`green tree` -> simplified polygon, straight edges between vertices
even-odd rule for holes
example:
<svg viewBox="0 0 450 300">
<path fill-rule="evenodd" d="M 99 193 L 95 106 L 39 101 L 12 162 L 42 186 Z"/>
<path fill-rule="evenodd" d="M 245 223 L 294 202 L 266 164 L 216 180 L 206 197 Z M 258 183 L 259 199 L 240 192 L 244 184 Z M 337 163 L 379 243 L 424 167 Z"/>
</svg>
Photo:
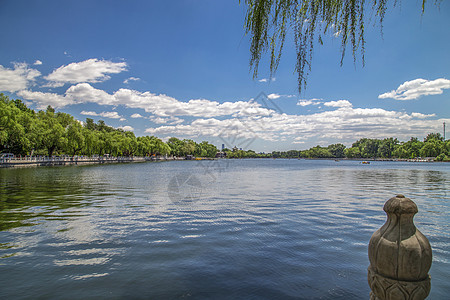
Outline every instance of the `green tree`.
<svg viewBox="0 0 450 300">
<path fill-rule="evenodd" d="M 395 138 L 392 137 L 390 138 L 383 139 L 380 143 L 379 141 L 378 153 L 378 157 L 387 158 L 392 158 L 393 155 L 396 147 L 399 143 L 399 141 Z"/>
<path fill-rule="evenodd" d="M 368 9 L 370 18 L 376 17 L 382 28 L 384 18 L 389 2 L 394 4 L 398 1 L 376 0 L 367 1 L 371 3 L 368 7 L 365 0 L 353 0 L 349 1 L 335 0 L 245 0 L 247 7 L 245 26 L 246 33 L 250 35 L 251 42 L 250 47 L 250 67 L 253 71 L 254 79 L 258 74 L 258 67 L 264 53 L 270 52 L 270 76 L 274 74 L 279 64 L 288 31 L 293 30 L 297 59 L 295 69 L 298 75 L 298 86 L 299 94 L 306 85 L 307 76 L 310 70 L 314 46 L 318 43 L 323 45 L 326 34 L 331 33 L 341 41 L 341 66 L 349 43 L 355 61 L 360 50 L 364 66 L 365 34 L 365 25 L 366 13 Z M 424 12 L 426 0 L 422 0 L 422 12 Z M 441 1 L 437 0 L 435 4 Z"/>
<path fill-rule="evenodd" d="M 436 139 L 429 139 L 428 141 L 424 142 L 424 144 L 420 151 L 421 156 L 424 157 L 436 157 L 442 153 L 444 153 L 444 145 L 443 141 Z"/>
<path fill-rule="evenodd" d="M 361 158 L 361 152 L 359 148 L 360 147 L 353 147 L 345 149 L 345 156 L 348 158 Z"/>
<path fill-rule="evenodd" d="M 55 110 L 50 106 L 49 106 L 46 111 L 41 111 L 38 113 L 39 125 L 38 123 L 39 133 L 39 138 L 42 148 L 46 149 L 48 156 L 52 156 L 55 150 L 64 148 L 65 142 L 65 128 L 60 124 L 58 119 L 58 115 L 55 114 Z"/>
<path fill-rule="evenodd" d="M 408 159 L 409 158 L 411 159 L 416 158 L 420 156 L 420 150 L 423 146 L 423 142 L 419 141 L 416 137 L 411 137 L 410 141 L 399 143 L 401 144 L 396 145 L 393 153 L 393 157 Z"/>
<path fill-rule="evenodd" d="M 345 152 L 346 146 L 342 144 L 333 144 L 328 146 L 328 149 L 332 156 L 332 157 L 337 158 L 341 158 L 345 157 Z"/>
<path fill-rule="evenodd" d="M 82 132 L 84 143 L 82 153 L 91 156 L 95 154 L 100 154 L 100 151 L 101 147 L 99 144 L 99 138 L 98 140 L 99 135 L 96 131 L 90 130 L 86 127 L 82 128 Z"/>
<path fill-rule="evenodd" d="M 71 154 L 73 156 L 78 153 L 84 148 L 85 144 L 85 137 L 83 133 L 83 128 L 81 124 L 77 121 L 73 121 L 72 123 L 68 125 L 66 133 L 66 142 L 67 152 Z"/>
<path fill-rule="evenodd" d="M 425 137 L 424 141 L 425 143 L 429 141 L 435 139 L 433 140 L 444 141 L 443 136 L 439 133 L 430 133 Z"/>
<path fill-rule="evenodd" d="M 95 124 L 93 119 L 89 118 L 86 118 L 86 121 L 84 127 L 88 129 L 89 130 L 93 131 L 96 130 L 96 124 Z"/>
<path fill-rule="evenodd" d="M 171 149 L 171 153 L 176 156 L 183 156 L 182 149 L 181 149 L 184 143 L 180 140 L 178 138 L 172 137 L 170 137 L 167 143 Z"/>
</svg>

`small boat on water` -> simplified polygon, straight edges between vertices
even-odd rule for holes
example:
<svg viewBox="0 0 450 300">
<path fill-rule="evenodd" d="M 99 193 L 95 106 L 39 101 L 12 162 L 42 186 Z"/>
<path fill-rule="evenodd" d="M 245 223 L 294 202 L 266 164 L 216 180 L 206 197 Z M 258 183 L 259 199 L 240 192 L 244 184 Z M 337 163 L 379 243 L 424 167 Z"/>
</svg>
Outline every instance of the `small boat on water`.
<svg viewBox="0 0 450 300">
<path fill-rule="evenodd" d="M 370 164 L 370 162 L 368 161 L 363 161 L 360 163 L 365 164 Z"/>
</svg>

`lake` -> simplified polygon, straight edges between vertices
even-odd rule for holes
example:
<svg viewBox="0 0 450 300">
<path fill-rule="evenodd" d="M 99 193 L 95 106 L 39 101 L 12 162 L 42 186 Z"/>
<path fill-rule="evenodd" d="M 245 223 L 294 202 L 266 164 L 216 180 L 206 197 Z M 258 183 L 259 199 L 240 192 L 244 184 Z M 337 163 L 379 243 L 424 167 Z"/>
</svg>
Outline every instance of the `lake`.
<svg viewBox="0 0 450 300">
<path fill-rule="evenodd" d="M 144 163 L 13 169 L 0 169 L 0 299 L 40 298 L 45 299 L 182 299 L 368 299 L 367 268 L 369 264 L 367 250 L 370 237 L 387 220 L 382 206 L 390 198 L 398 194 L 411 198 L 420 208 L 414 223 L 430 241 L 433 249 L 433 263 L 430 271 L 432 288 L 429 299 L 447 299 L 450 288 L 450 206 L 449 201 L 450 163 L 373 162 L 367 166 L 357 161 L 257 159 L 242 160 L 149 162 Z"/>
</svg>

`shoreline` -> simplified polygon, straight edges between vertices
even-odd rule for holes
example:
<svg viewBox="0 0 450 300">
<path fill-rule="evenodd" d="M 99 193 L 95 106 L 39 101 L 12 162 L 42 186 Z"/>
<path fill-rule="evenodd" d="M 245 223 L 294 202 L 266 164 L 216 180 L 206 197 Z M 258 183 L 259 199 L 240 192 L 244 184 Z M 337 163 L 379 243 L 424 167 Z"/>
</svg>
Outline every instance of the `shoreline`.
<svg viewBox="0 0 450 300">
<path fill-rule="evenodd" d="M 29 167 L 52 166 L 62 166 L 85 165 L 103 164 L 126 163 L 152 162 L 163 161 L 191 161 L 233 159 L 277 159 L 290 160 L 327 160 L 339 162 L 339 161 L 380 162 L 384 162 L 388 161 L 395 162 L 422 162 L 431 163 L 442 162 L 434 160 L 434 158 L 414 159 L 402 159 L 362 158 L 219 158 L 197 157 L 188 158 L 184 157 L 178 157 L 170 156 L 171 157 L 158 156 L 146 157 L 136 156 L 130 157 L 55 157 L 51 158 L 45 157 L 30 157 L 7 159 L 0 159 L 0 168 L 20 168 Z"/>
<path fill-rule="evenodd" d="M 0 168 L 18 168 L 29 167 L 52 166 L 64 166 L 79 165 L 102 164 L 125 163 L 132 163 L 152 161 L 184 160 L 184 158 L 170 157 L 142 157 L 138 156 L 126 157 L 54 157 L 51 158 L 47 157 L 30 157 L 7 159 L 0 159 Z"/>
</svg>

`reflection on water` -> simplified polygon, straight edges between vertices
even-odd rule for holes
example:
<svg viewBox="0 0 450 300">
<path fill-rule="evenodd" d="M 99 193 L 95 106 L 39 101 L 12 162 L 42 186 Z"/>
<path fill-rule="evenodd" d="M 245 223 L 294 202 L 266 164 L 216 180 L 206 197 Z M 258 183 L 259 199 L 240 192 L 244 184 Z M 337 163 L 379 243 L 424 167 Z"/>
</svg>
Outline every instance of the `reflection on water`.
<svg viewBox="0 0 450 300">
<path fill-rule="evenodd" d="M 420 208 L 414 222 L 429 239 L 433 248 L 432 285 L 430 299 L 444 299 L 449 288 L 450 266 L 450 241 L 448 188 L 450 169 L 447 164 L 418 164 L 378 162 L 366 166 L 353 162 L 289 160 L 227 160 L 206 162 L 185 161 L 181 162 L 15 169 L 0 169 L 0 280 L 2 284 L 0 298 L 83 298 L 246 298 L 355 299 L 367 298 L 369 292 L 366 280 L 368 242 L 372 233 L 384 223 L 386 218 L 382 208 L 387 199 L 401 192 L 414 200 Z M 185 185 L 179 175 L 187 172 L 196 179 Z M 202 192 L 183 201 L 183 195 L 191 195 L 193 190 Z"/>
</svg>

